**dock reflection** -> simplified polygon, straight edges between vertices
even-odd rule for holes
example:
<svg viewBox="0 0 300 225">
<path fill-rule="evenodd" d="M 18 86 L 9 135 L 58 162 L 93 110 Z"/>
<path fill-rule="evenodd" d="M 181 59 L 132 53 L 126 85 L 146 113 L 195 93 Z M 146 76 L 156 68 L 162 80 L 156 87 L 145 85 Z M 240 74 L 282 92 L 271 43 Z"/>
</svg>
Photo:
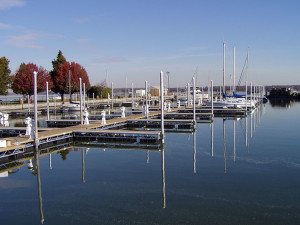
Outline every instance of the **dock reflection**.
<svg viewBox="0 0 300 225">
<path fill-rule="evenodd" d="M 40 220 L 43 225 L 44 222 L 44 215 L 43 210 L 42 193 L 41 185 L 40 172 L 39 155 L 40 155 L 38 150 L 38 146 L 37 145 L 34 153 L 35 167 L 37 178 L 38 193 L 39 205 L 40 216 Z"/>
</svg>

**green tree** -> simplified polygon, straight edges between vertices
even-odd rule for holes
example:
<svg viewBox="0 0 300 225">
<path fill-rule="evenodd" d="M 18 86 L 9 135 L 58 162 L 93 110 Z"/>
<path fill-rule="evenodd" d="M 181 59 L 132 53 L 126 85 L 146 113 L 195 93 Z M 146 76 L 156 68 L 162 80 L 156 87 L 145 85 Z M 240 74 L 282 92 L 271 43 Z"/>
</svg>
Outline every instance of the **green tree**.
<svg viewBox="0 0 300 225">
<path fill-rule="evenodd" d="M 59 50 L 57 57 L 57 58 L 52 61 L 53 70 L 51 71 L 50 72 L 51 79 L 53 82 L 55 84 L 55 80 L 56 80 L 58 75 L 57 70 L 58 72 L 59 67 L 67 62 L 65 57 L 63 55 L 61 50 Z M 56 93 L 60 93 L 60 88 L 56 85 L 54 85 L 52 89 L 51 90 Z"/>
<path fill-rule="evenodd" d="M 90 99 L 91 98 L 93 97 L 93 92 L 95 97 L 99 96 L 101 98 L 107 98 L 109 92 L 109 94 L 111 93 L 111 89 L 107 87 L 106 82 L 104 81 L 94 86 L 91 86 L 91 87 L 88 91 L 87 93 Z"/>
<path fill-rule="evenodd" d="M 11 70 L 9 68 L 8 63 L 9 65 L 9 60 L 5 57 L 1 57 L 0 60 L 0 95 L 7 95 L 8 93 L 8 91 L 7 91 L 10 85 L 10 76 Z"/>
</svg>

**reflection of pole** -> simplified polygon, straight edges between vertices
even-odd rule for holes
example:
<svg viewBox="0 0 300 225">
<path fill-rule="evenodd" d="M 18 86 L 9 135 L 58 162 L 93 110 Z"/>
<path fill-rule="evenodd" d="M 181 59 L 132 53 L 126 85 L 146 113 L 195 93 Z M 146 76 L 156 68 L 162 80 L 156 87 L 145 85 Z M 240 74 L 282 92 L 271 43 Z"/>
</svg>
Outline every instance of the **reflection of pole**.
<svg viewBox="0 0 300 225">
<path fill-rule="evenodd" d="M 213 158 L 214 154 L 214 124 L 212 121 L 211 126 L 211 155 Z"/>
<path fill-rule="evenodd" d="M 246 115 L 245 122 L 245 145 L 248 146 L 248 124 L 247 117 Z"/>
<path fill-rule="evenodd" d="M 194 132 L 193 139 L 193 143 L 194 151 L 193 158 L 194 172 L 196 175 L 196 132 Z"/>
<path fill-rule="evenodd" d="M 162 207 L 165 208 L 166 208 L 166 200 L 165 185 L 165 166 L 164 153 L 164 149 L 162 149 L 161 152 L 161 158 L 162 174 Z"/>
<path fill-rule="evenodd" d="M 49 157 L 49 168 L 52 169 L 52 154 L 50 154 Z"/>
<path fill-rule="evenodd" d="M 162 144 L 164 144 L 164 97 L 163 82 L 163 73 L 161 70 L 160 74 L 160 78 L 161 94 L 161 134 Z"/>
<path fill-rule="evenodd" d="M 82 105 L 82 80 L 83 79 L 79 78 L 79 84 L 80 88 L 79 86 L 80 90 L 80 114 L 81 126 L 83 124 L 83 120 Z"/>
<path fill-rule="evenodd" d="M 253 114 L 251 111 L 250 118 L 250 135 L 252 139 L 253 129 L 252 123 L 253 121 L 252 120 Z"/>
<path fill-rule="evenodd" d="M 225 128 L 225 121 L 223 118 L 223 137 L 224 151 L 224 173 L 228 172 L 226 170 L 226 143 Z"/>
<path fill-rule="evenodd" d="M 82 148 L 82 182 L 85 183 L 85 167 L 84 152 L 84 148 Z"/>
<path fill-rule="evenodd" d="M 149 150 L 147 150 L 146 157 L 147 163 L 149 163 Z"/>
<path fill-rule="evenodd" d="M 38 146 L 36 146 L 35 158 L 36 162 L 37 178 L 38 192 L 39 204 L 40 216 L 41 222 L 43 225 L 44 219 L 42 204 L 42 196 L 41 185 L 40 174 L 39 159 Z"/>
<path fill-rule="evenodd" d="M 236 130 L 235 124 L 236 126 L 235 121 L 235 120 L 234 118 L 233 125 L 233 131 L 234 129 L 233 136 L 234 134 L 233 138 L 233 142 L 234 154 L 234 163 L 236 160 L 236 143 L 235 136 L 236 138 L 235 131 L 236 131 L 235 128 Z"/>
</svg>

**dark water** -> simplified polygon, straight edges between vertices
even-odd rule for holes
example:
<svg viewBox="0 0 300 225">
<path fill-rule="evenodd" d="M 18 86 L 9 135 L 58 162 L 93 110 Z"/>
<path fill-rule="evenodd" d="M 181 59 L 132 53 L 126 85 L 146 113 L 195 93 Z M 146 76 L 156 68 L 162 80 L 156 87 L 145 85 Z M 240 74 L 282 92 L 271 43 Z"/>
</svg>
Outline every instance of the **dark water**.
<svg viewBox="0 0 300 225">
<path fill-rule="evenodd" d="M 295 103 L 287 107 L 268 103 L 249 116 L 238 120 L 216 118 L 213 125 L 213 150 L 211 142 L 212 127 L 208 124 L 198 124 L 196 134 L 166 133 L 166 145 L 163 151 L 82 148 L 76 147 L 51 155 L 51 169 L 49 155 L 40 157 L 40 170 L 42 209 L 45 224 L 299 224 L 300 218 L 300 122 L 299 118 L 300 104 Z M 26 164 L 4 178 L 0 178 L 0 198 L 1 224 L 41 224 L 41 215 L 38 192 L 37 172 L 29 170 Z M 235 128 L 235 149 L 234 146 L 234 126 Z"/>
</svg>

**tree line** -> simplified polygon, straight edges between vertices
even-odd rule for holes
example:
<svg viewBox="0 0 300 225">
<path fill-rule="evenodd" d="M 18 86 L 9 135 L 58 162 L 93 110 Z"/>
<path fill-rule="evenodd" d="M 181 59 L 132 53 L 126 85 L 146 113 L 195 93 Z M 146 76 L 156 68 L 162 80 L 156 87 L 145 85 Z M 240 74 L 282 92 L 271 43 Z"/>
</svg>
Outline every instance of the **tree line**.
<svg viewBox="0 0 300 225">
<path fill-rule="evenodd" d="M 104 81 L 94 86 L 90 86 L 89 77 L 84 67 L 75 62 L 68 62 L 59 49 L 57 57 L 52 62 L 53 69 L 49 72 L 41 66 L 39 67 L 33 63 L 22 63 L 14 74 L 11 74 L 11 71 L 9 67 L 9 60 L 5 57 L 0 57 L 0 95 L 7 95 L 10 88 L 17 94 L 27 95 L 31 96 L 34 92 L 33 87 L 33 72 L 37 70 L 37 92 L 41 92 L 46 90 L 46 82 L 48 82 L 48 88 L 55 93 L 59 93 L 64 101 L 64 95 L 70 91 L 71 94 L 79 91 L 79 78 L 81 78 L 83 84 L 84 82 L 89 97 L 98 96 L 104 98 L 111 92 Z"/>
</svg>

